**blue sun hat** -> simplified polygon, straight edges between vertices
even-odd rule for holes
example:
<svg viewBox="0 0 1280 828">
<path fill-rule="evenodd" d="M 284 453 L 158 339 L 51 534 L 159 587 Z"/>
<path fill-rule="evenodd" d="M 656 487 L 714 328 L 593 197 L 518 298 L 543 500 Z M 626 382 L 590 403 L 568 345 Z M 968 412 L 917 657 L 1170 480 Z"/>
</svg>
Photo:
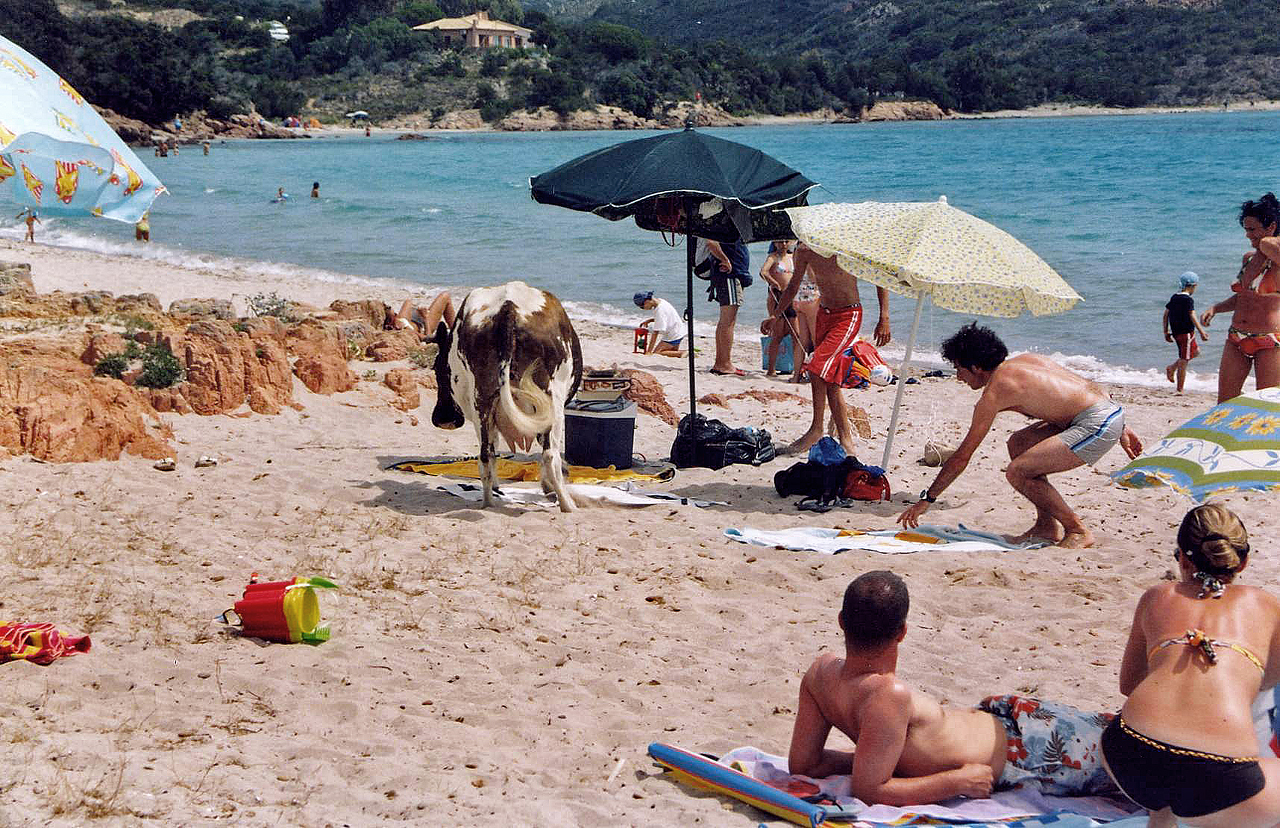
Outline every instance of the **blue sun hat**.
<svg viewBox="0 0 1280 828">
<path fill-rule="evenodd" d="M 653 291 L 641 291 L 635 293 L 633 297 L 633 301 L 636 306 L 642 308 L 647 301 L 653 297 Z"/>
<path fill-rule="evenodd" d="M 1179 279 L 1181 287 L 1184 288 L 1197 285 L 1199 280 L 1197 273 L 1190 271 L 1186 271 L 1180 275 Z"/>
</svg>

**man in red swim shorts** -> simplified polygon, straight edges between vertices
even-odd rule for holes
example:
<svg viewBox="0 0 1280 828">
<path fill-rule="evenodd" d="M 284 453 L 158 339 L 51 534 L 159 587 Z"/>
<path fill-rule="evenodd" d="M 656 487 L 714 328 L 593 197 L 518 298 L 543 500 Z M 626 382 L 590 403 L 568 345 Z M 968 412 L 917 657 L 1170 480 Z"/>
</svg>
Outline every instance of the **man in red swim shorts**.
<svg viewBox="0 0 1280 828">
<path fill-rule="evenodd" d="M 806 271 L 811 273 L 819 291 L 819 309 L 815 333 L 815 350 L 803 367 L 810 374 L 813 405 L 813 420 L 807 432 L 781 452 L 791 454 L 806 451 L 822 437 L 826 406 L 830 404 L 840 443 L 848 453 L 855 454 L 845 401 L 840 391 L 844 364 L 840 357 L 853 343 L 861 326 L 862 308 L 857 278 L 837 265 L 836 256 L 822 257 L 801 242 L 793 255 L 794 268 L 790 283 L 776 302 L 775 315 L 779 320 L 790 306 L 801 285 Z M 875 345 L 882 346 L 891 340 L 888 310 L 888 290 L 877 286 L 879 315 L 874 334 Z"/>
</svg>

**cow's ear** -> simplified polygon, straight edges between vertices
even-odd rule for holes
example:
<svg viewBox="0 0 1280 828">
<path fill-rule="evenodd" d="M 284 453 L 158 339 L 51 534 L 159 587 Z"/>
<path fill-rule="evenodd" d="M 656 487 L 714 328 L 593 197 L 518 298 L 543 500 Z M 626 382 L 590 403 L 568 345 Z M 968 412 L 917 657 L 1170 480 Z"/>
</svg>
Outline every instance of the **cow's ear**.
<svg viewBox="0 0 1280 828">
<path fill-rule="evenodd" d="M 449 343 L 450 329 L 444 321 L 439 321 L 434 335 L 430 341 L 442 348 L 446 347 Z"/>
</svg>

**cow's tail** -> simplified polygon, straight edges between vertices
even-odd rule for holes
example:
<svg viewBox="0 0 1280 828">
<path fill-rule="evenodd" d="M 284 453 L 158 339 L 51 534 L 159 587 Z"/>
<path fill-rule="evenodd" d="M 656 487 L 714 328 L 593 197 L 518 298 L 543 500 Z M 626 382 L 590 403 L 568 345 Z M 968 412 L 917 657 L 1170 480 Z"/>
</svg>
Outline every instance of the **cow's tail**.
<svg viewBox="0 0 1280 828">
<path fill-rule="evenodd" d="M 533 376 L 540 363 L 535 361 L 528 366 L 520 378 L 516 387 L 512 387 L 508 371 L 502 370 L 497 404 L 499 417 L 507 423 L 513 431 L 531 441 L 539 435 L 550 430 L 554 422 L 554 407 L 552 398 L 548 392 L 538 386 Z"/>
</svg>

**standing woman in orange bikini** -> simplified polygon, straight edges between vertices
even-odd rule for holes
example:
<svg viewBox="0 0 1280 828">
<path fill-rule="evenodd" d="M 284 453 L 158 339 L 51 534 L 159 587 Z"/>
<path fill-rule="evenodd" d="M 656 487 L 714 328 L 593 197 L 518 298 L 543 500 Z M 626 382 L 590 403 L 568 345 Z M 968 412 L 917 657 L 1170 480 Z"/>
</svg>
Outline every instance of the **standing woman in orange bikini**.
<svg viewBox="0 0 1280 828">
<path fill-rule="evenodd" d="M 1242 206 L 1239 220 L 1254 250 L 1246 254 L 1236 282 L 1232 286 L 1233 295 L 1205 311 L 1200 319 L 1207 328 L 1217 312 L 1234 311 L 1222 355 L 1218 377 L 1218 403 L 1240 394 L 1251 367 L 1255 369 L 1256 384 L 1259 389 L 1280 386 L 1280 239 L 1276 236 L 1280 221 L 1280 202 L 1270 191 L 1257 201 L 1246 201 Z"/>
<path fill-rule="evenodd" d="M 1280 757 L 1261 758 L 1250 706 L 1260 691 L 1280 683 L 1280 600 L 1261 589 L 1232 583 L 1249 561 L 1248 534 L 1237 516 L 1220 504 L 1212 503 L 1193 508 L 1182 520 L 1174 553 L 1179 579 L 1149 588 L 1138 602 L 1120 670 L 1120 691 L 1128 697 L 1121 711 L 1102 733 L 1101 748 L 1105 767 L 1127 797 L 1150 811 L 1149 828 L 1180 825 L 1202 828 L 1242 828 L 1280 823 Z"/>
</svg>

